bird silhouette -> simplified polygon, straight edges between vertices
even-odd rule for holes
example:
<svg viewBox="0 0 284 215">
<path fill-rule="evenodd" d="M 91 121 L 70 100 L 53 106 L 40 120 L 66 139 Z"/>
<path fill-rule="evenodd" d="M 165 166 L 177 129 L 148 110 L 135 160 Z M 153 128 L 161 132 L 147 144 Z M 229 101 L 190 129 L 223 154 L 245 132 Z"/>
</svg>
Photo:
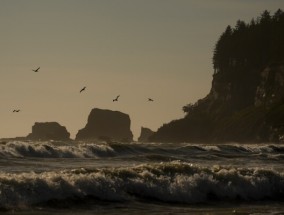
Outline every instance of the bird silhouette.
<svg viewBox="0 0 284 215">
<path fill-rule="evenodd" d="M 15 109 L 14 108 L 13 113 L 16 112 L 20 112 L 20 110 L 19 109 Z"/>
<path fill-rule="evenodd" d="M 38 72 L 40 68 L 40 67 L 39 67 L 36 69 L 31 71 Z"/>
<path fill-rule="evenodd" d="M 113 102 L 118 101 L 118 99 L 120 96 L 119 94 L 114 100 L 113 98 Z"/>
<path fill-rule="evenodd" d="M 150 98 L 148 98 L 148 101 L 153 102 L 154 100 Z"/>
<path fill-rule="evenodd" d="M 80 93 L 84 91 L 85 91 L 86 87 L 83 87 L 80 91 Z"/>
</svg>

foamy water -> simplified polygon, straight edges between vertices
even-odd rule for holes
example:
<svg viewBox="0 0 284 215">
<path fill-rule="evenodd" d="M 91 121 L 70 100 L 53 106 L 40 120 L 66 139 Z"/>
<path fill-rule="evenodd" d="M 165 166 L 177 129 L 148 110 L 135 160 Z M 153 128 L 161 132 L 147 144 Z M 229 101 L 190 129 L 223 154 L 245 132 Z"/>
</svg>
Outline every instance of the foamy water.
<svg viewBox="0 0 284 215">
<path fill-rule="evenodd" d="M 120 208 L 120 214 L 144 214 L 150 212 L 154 214 L 162 214 L 167 211 L 176 214 L 200 214 L 204 213 L 211 214 L 234 213 L 241 210 L 243 214 L 259 213 L 263 211 L 267 214 L 279 214 L 284 213 L 284 159 L 284 145 L 274 144 L 232 144 L 219 145 L 197 144 L 146 144 L 134 143 L 126 144 L 122 143 L 68 142 L 9 142 L 0 146 L 0 208 L 7 213 L 32 214 L 48 213 L 70 214 L 70 210 L 76 211 L 80 214 L 92 214 L 96 212 L 106 214 L 117 214 L 115 208 Z"/>
</svg>

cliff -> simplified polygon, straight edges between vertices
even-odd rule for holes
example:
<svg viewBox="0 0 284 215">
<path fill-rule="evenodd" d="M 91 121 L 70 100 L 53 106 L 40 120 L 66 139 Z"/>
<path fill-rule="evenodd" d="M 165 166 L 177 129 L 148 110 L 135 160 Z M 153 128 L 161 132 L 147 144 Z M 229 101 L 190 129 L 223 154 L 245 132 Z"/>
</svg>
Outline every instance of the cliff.
<svg viewBox="0 0 284 215">
<path fill-rule="evenodd" d="M 121 141 L 126 142 L 133 141 L 133 135 L 130 129 L 130 125 L 131 123 L 129 115 L 118 111 L 105 110 L 94 108 L 89 115 L 88 120 L 86 125 L 83 129 L 79 130 L 76 136 L 76 140 L 90 140 L 95 139 L 108 140 Z"/>
<path fill-rule="evenodd" d="M 155 133 L 151 130 L 151 129 L 143 127 L 141 127 L 141 131 L 140 135 L 138 139 L 139 142 L 149 142 L 149 137 Z"/>
<path fill-rule="evenodd" d="M 70 134 L 65 127 L 56 122 L 36 122 L 32 127 L 32 133 L 31 133 L 26 137 L 27 139 L 36 140 L 70 140 Z"/>
<path fill-rule="evenodd" d="M 150 137 L 150 141 L 163 142 L 259 142 L 271 141 L 275 142 L 284 141 L 284 39 L 284 13 L 279 9 L 272 17 L 266 10 L 262 15 L 257 22 L 253 21 L 249 24 L 239 21 L 233 30 L 229 25 L 226 30 L 221 36 L 214 51 L 213 59 L 214 71 L 211 90 L 207 96 L 193 104 L 189 104 L 183 107 L 186 116 L 180 120 L 175 120 L 160 127 L 156 133 Z"/>
</svg>

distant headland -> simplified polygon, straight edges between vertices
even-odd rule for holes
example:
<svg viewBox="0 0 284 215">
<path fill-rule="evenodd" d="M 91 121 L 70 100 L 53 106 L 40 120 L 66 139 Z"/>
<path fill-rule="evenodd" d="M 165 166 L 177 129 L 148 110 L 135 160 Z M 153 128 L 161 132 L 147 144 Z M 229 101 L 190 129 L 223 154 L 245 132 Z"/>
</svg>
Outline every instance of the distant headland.
<svg viewBox="0 0 284 215">
<path fill-rule="evenodd" d="M 264 11 L 261 16 L 248 23 L 239 20 L 234 28 L 228 26 L 217 42 L 214 50 L 213 59 L 214 72 L 213 76 L 212 87 L 208 95 L 204 98 L 199 100 L 194 104 L 189 104 L 183 107 L 183 109 L 186 115 L 183 119 L 175 120 L 160 127 L 154 135 L 150 137 L 150 141 L 159 142 L 275 142 L 284 141 L 284 26 L 284 12 L 279 9 L 272 17 L 268 11 Z"/>
</svg>

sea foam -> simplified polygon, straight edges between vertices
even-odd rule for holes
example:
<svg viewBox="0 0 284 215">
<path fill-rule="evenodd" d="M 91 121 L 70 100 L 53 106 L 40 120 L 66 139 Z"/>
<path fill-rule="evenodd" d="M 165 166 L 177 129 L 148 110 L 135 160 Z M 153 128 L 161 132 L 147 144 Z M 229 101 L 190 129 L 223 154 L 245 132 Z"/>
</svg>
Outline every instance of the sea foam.
<svg viewBox="0 0 284 215">
<path fill-rule="evenodd" d="M 284 200 L 284 173 L 269 169 L 249 168 L 240 168 L 216 166 L 209 168 L 182 162 L 171 162 L 151 164 L 146 164 L 130 167 L 102 168 L 87 169 L 81 168 L 70 170 L 44 172 L 42 173 L 29 172 L 25 173 L 0 173 L 0 206 L 3 208 L 11 208 L 45 203 L 52 200 L 58 201 L 72 199 L 94 198 L 104 201 L 130 201 L 136 199 L 143 199 L 147 200 L 152 199 L 163 202 L 188 203 L 202 203 L 210 201 L 234 201 L 238 200 L 242 201 L 261 200 Z"/>
<path fill-rule="evenodd" d="M 95 158 L 121 156 L 142 155 L 157 155 L 182 156 L 186 157 L 202 155 L 227 157 L 227 155 L 240 156 L 260 155 L 282 157 L 284 150 L 284 145 L 270 144 L 256 145 L 258 144 L 230 144 L 216 145 L 194 144 L 184 144 L 180 145 L 176 144 L 166 145 L 156 145 L 136 143 L 107 143 L 85 142 L 64 143 L 44 142 L 29 142 L 13 141 L 15 142 L 10 142 L 0 145 L 0 158 L 11 157 L 26 157 L 49 158 Z"/>
</svg>

